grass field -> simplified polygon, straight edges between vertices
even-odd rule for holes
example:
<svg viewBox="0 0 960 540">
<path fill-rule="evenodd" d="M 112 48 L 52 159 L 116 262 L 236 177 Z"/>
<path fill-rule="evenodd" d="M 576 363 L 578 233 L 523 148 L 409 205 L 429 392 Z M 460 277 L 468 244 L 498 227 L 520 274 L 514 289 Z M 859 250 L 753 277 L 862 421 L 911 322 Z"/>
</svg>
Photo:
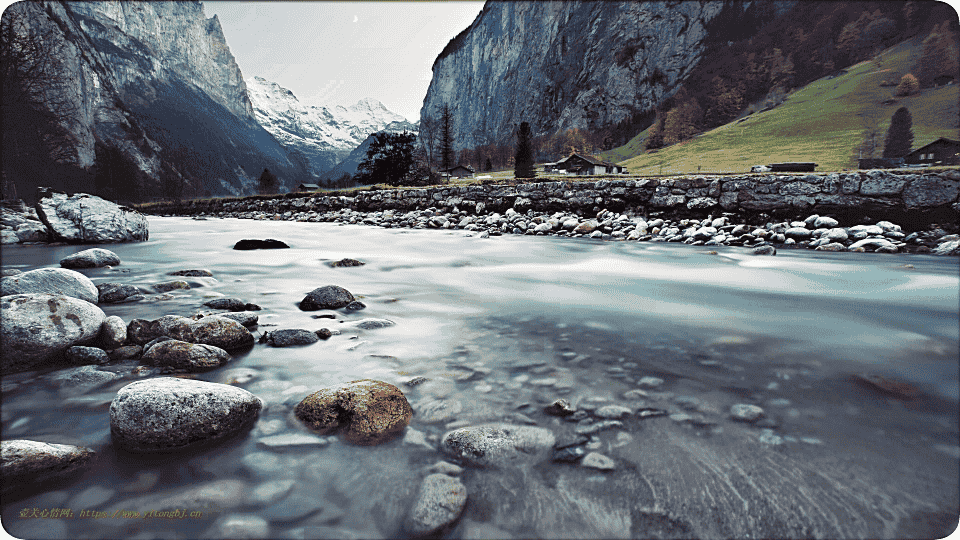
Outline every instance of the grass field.
<svg viewBox="0 0 960 540">
<path fill-rule="evenodd" d="M 894 95 L 895 87 L 880 87 L 881 80 L 909 72 L 919 53 L 919 40 L 913 40 L 884 51 L 880 70 L 872 60 L 849 67 L 847 73 L 834 78 L 820 79 L 794 92 L 779 107 L 763 112 L 758 112 L 679 144 L 650 153 L 643 152 L 642 145 L 646 133 L 641 133 L 625 145 L 601 155 L 625 165 L 630 173 L 644 175 L 668 174 L 749 172 L 751 166 L 779 162 L 817 162 L 819 171 L 854 169 L 857 165 L 857 148 L 861 141 L 866 120 L 871 116 L 879 116 L 881 139 L 896 108 L 907 106 L 913 118 L 914 149 L 941 137 L 957 139 L 960 128 L 958 101 L 960 90 L 956 84 L 923 90 L 919 95 L 899 98 L 896 104 L 884 105 L 880 103 Z"/>
</svg>

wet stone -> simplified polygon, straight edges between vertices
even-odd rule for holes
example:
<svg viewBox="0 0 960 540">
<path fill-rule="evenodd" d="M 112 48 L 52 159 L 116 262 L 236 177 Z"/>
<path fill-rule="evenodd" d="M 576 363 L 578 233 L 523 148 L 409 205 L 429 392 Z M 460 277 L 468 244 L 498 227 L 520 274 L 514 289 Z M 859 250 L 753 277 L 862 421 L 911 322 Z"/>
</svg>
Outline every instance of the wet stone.
<svg viewBox="0 0 960 540">
<path fill-rule="evenodd" d="M 9 440 L 0 442 L 0 475 L 3 479 L 2 493 L 10 494 L 37 483 L 68 475 L 87 467 L 95 457 L 95 453 L 90 449 L 71 445 L 53 444 L 28 440 Z"/>
<path fill-rule="evenodd" d="M 246 303 L 237 298 L 216 298 L 203 303 L 203 305 L 214 309 L 220 309 L 235 312 L 241 312 L 246 310 Z"/>
<path fill-rule="evenodd" d="M 95 347 L 78 346 L 74 346 L 67 349 L 65 354 L 68 362 L 75 365 L 91 365 L 104 364 L 108 363 L 110 359 L 106 351 Z"/>
<path fill-rule="evenodd" d="M 237 242 L 233 247 L 234 250 L 247 250 L 270 249 L 281 249 L 290 248 L 287 244 L 281 241 L 273 239 L 260 240 L 258 239 L 244 239 Z"/>
<path fill-rule="evenodd" d="M 601 470 L 615 470 L 615 462 L 610 458 L 602 454 L 595 452 L 591 452 L 582 458 L 581 466 Z"/>
<path fill-rule="evenodd" d="M 413 537 L 426 537 L 436 535 L 447 529 L 458 520 L 464 509 L 467 501 L 467 489 L 459 479 L 443 474 L 431 474 L 422 481 L 420 488 L 409 514 L 404 523 L 404 530 Z"/>
<path fill-rule="evenodd" d="M 213 274 L 209 270 L 203 269 L 187 269 L 171 272 L 167 275 L 173 276 L 188 277 L 213 277 Z"/>
<path fill-rule="evenodd" d="M 315 289 L 306 295 L 299 305 L 299 308 L 304 311 L 315 311 L 325 309 L 338 309 L 346 306 L 356 300 L 352 293 L 342 287 L 334 285 L 328 285 Z"/>
<path fill-rule="evenodd" d="M 550 415 L 562 417 L 572 415 L 575 411 L 575 410 L 570 403 L 563 399 L 557 399 L 543 410 L 545 413 Z"/>
<path fill-rule="evenodd" d="M 587 435 L 591 435 L 610 428 L 619 427 L 623 427 L 622 422 L 614 420 L 608 420 L 594 423 L 585 423 L 575 428 L 575 431 L 580 434 Z"/>
<path fill-rule="evenodd" d="M 631 414 L 632 410 L 626 407 L 615 405 L 606 405 L 595 410 L 594 414 L 600 418 L 613 419 L 619 419 Z"/>
<path fill-rule="evenodd" d="M 250 311 L 239 311 L 237 312 L 227 312 L 218 314 L 218 316 L 237 321 L 238 322 L 245 327 L 250 327 L 258 324 L 258 315 Z"/>
<path fill-rule="evenodd" d="M 311 429 L 323 435 L 340 430 L 348 442 L 361 445 L 375 445 L 388 441 L 401 433 L 409 423 L 413 411 L 403 394 L 396 386 L 380 381 L 366 379 L 351 382 L 320 390 L 303 399 L 295 408 L 296 417 Z"/>
<path fill-rule="evenodd" d="M 286 329 L 282 330 L 277 330 L 265 333 L 260 342 L 265 342 L 274 347 L 282 347 L 313 344 L 319 340 L 318 335 L 312 331 L 301 329 Z"/>
<path fill-rule="evenodd" d="M 581 446 L 570 446 L 554 450 L 552 458 L 553 462 L 568 463 L 573 463 L 578 461 L 586 455 L 586 450 Z"/>
<path fill-rule="evenodd" d="M 61 267 L 66 268 L 91 268 L 109 266 L 116 266 L 122 263 L 116 254 L 109 250 L 101 248 L 91 248 L 73 254 L 60 260 Z"/>
<path fill-rule="evenodd" d="M 344 306 L 344 309 L 348 311 L 358 311 L 366 308 L 366 305 L 364 303 L 355 300 Z"/>
<path fill-rule="evenodd" d="M 461 459 L 475 467 L 517 465 L 520 460 L 535 459 L 553 446 L 555 439 L 550 431 L 541 427 L 512 425 L 508 424 L 486 424 L 456 429 L 445 434 L 441 442 L 441 449 L 445 452 Z"/>
<path fill-rule="evenodd" d="M 763 409 L 759 406 L 748 404 L 736 404 L 730 407 L 730 415 L 732 419 L 743 422 L 756 422 L 764 413 Z"/>
<path fill-rule="evenodd" d="M 365 263 L 355 259 L 345 258 L 338 261 L 328 263 L 329 266 L 335 268 L 352 267 L 356 267 L 363 266 Z"/>
</svg>

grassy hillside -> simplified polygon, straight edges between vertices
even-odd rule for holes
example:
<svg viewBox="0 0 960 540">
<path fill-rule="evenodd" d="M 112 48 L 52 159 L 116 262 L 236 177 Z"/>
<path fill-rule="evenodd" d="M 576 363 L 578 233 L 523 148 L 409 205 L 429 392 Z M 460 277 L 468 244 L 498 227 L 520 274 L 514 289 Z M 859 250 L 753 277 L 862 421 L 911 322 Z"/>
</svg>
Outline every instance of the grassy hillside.
<svg viewBox="0 0 960 540">
<path fill-rule="evenodd" d="M 707 132 L 691 140 L 647 154 L 642 147 L 647 132 L 640 133 L 625 145 L 602 154 L 607 159 L 615 160 L 626 166 L 630 173 L 642 175 L 692 173 L 748 172 L 753 165 L 790 161 L 809 161 L 818 163 L 818 171 L 853 169 L 857 166 L 857 150 L 870 117 L 878 118 L 882 138 L 896 109 L 906 105 L 913 117 L 914 149 L 941 137 L 960 138 L 960 89 L 957 84 L 923 90 L 920 94 L 896 99 L 897 103 L 885 105 L 880 103 L 894 95 L 895 87 L 880 87 L 881 81 L 908 73 L 915 63 L 920 50 L 919 38 L 885 50 L 880 56 L 879 69 L 876 60 L 851 66 L 846 73 L 837 77 L 820 79 L 792 93 L 783 104 L 771 110 L 758 112 Z"/>
</svg>

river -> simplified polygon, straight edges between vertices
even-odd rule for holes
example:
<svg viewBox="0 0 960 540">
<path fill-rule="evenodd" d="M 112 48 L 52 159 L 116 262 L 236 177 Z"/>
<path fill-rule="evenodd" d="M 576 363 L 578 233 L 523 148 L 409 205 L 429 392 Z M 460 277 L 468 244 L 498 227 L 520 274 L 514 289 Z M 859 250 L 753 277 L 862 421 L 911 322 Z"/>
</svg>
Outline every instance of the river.
<svg viewBox="0 0 960 540">
<path fill-rule="evenodd" d="M 336 329 L 340 322 L 372 317 L 393 320 L 393 328 L 352 330 L 308 346 L 276 348 L 258 345 L 235 356 L 228 366 L 196 375 L 197 380 L 231 382 L 254 393 L 265 402 L 258 423 L 247 433 L 203 452 L 149 458 L 121 455 L 111 445 L 108 406 L 117 390 L 138 377 L 126 370 L 122 379 L 94 388 L 58 385 L 48 374 L 35 372 L 4 377 L 2 437 L 79 445 L 98 451 L 99 459 L 91 470 L 61 488 L 3 504 L 2 519 L 6 530 L 18 538 L 216 538 L 227 515 L 257 516 L 269 523 L 269 536 L 291 538 L 395 537 L 426 468 L 444 458 L 436 443 L 450 427 L 500 420 L 547 427 L 559 437 L 571 434 L 576 425 L 543 412 L 544 406 L 561 397 L 580 409 L 595 410 L 601 404 L 662 410 L 670 415 L 622 418 L 622 425 L 598 432 L 586 447 L 612 459 L 613 471 L 547 460 L 505 468 L 468 468 L 460 475 L 467 488 L 468 506 L 450 537 L 628 538 L 628 537 L 775 537 L 876 538 L 943 536 L 953 531 L 959 511 L 958 358 L 960 358 L 960 271 L 957 257 L 780 250 L 775 257 L 750 255 L 748 249 L 509 235 L 480 239 L 461 231 L 385 229 L 328 223 L 150 217 L 150 241 L 135 244 L 103 245 L 121 257 L 117 268 L 83 270 L 95 283 L 121 282 L 145 287 L 171 279 L 187 279 L 191 290 L 178 290 L 148 301 L 100 307 L 125 321 L 192 314 L 211 296 L 236 297 L 263 307 L 256 334 L 279 328 Z M 377 447 L 354 447 L 333 436 L 323 447 L 270 448 L 259 441 L 264 437 L 305 431 L 290 410 L 303 396 L 335 383 L 370 377 L 400 386 L 416 412 L 405 437 Z M 231 486 L 238 494 L 225 497 L 202 517 L 121 519 L 114 510 L 146 511 L 182 496 L 187 511 L 196 486 Z M 310 289 L 333 283 L 349 290 L 368 307 L 356 312 L 335 311 L 336 320 L 301 311 L 296 305 Z M 58 265 L 76 246 L 3 246 L 3 265 L 23 270 Z M 240 238 L 278 238 L 291 250 L 237 251 L 230 249 Z M 759 425 L 732 421 L 728 410 L 737 402 L 764 408 L 766 418 Z M 914 394 L 911 400 L 856 379 L 856 374 L 905 382 Z M 23 508 L 70 508 L 75 516 L 57 519 L 21 519 Z M 215 278 L 170 278 L 172 270 L 208 268 Z M 325 263 L 348 257 L 367 263 L 362 267 L 332 268 Z M 80 511 L 110 512 L 110 516 L 80 517 Z M 415 376 L 430 380 L 417 386 L 404 385 Z"/>
</svg>

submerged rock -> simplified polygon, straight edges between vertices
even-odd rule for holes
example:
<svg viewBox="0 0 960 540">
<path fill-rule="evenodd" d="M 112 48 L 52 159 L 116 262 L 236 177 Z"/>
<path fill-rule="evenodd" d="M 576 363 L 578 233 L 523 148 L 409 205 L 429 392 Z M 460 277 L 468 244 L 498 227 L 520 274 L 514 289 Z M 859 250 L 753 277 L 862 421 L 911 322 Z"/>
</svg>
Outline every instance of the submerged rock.
<svg viewBox="0 0 960 540">
<path fill-rule="evenodd" d="M 192 287 L 185 281 L 180 280 L 176 280 L 172 281 L 158 283 L 153 286 L 154 290 L 161 293 L 168 292 L 174 290 L 188 290 Z"/>
<path fill-rule="evenodd" d="M 110 406 L 111 434 L 115 445 L 127 451 L 138 453 L 150 453 L 182 450 L 231 437 L 252 426 L 262 407 L 261 400 L 249 392 L 230 385 L 168 377 L 132 382 L 120 389 Z"/>
<path fill-rule="evenodd" d="M 436 536 L 455 523 L 461 515 L 465 507 L 467 499 L 467 489 L 459 479 L 445 474 L 430 474 L 422 481 L 419 491 L 404 525 L 406 532 L 415 538 L 430 537 Z"/>
<path fill-rule="evenodd" d="M 88 277 L 78 272 L 62 268 L 41 268 L 0 279 L 0 290 L 2 295 L 41 293 L 66 295 L 96 304 L 99 298 L 98 289 Z"/>
<path fill-rule="evenodd" d="M 265 333 L 260 342 L 265 342 L 274 347 L 282 347 L 313 344 L 320 339 L 315 332 L 303 329 L 284 329 L 282 330 L 277 330 Z"/>
<path fill-rule="evenodd" d="M 45 294 L 18 294 L 1 297 L 0 302 L 0 341 L 3 345 L 0 349 L 0 368 L 5 373 L 13 373 L 42 367 L 46 364 L 57 359 L 71 346 L 91 343 L 97 338 L 106 317 L 102 310 L 89 302 L 68 296 Z"/>
<path fill-rule="evenodd" d="M 313 290 L 300 302 L 299 308 L 304 311 L 315 311 L 325 309 L 338 309 L 346 306 L 356 300 L 352 293 L 342 287 L 335 285 L 327 285 Z"/>
<path fill-rule="evenodd" d="M 365 263 L 355 259 L 345 258 L 338 261 L 330 262 L 328 264 L 329 266 L 334 268 L 349 267 L 356 267 L 365 265 Z"/>
<path fill-rule="evenodd" d="M 213 273 L 208 270 L 204 269 L 185 269 L 187 270 L 182 270 L 171 272 L 167 275 L 173 276 L 190 277 L 213 277 Z"/>
<path fill-rule="evenodd" d="M 68 475 L 87 467 L 95 457 L 95 452 L 88 448 L 59 444 L 51 444 L 28 440 L 10 440 L 0 442 L 0 476 L 3 480 L 2 485 L 3 494 L 11 494 L 28 489 L 38 483 Z"/>
<path fill-rule="evenodd" d="M 237 242 L 233 247 L 234 250 L 247 250 L 270 249 L 280 249 L 289 248 L 289 246 L 283 242 L 278 240 L 272 239 L 261 240 L 257 239 L 244 239 Z"/>
<path fill-rule="evenodd" d="M 99 296 L 99 303 L 116 303 L 138 301 L 144 298 L 143 293 L 140 289 L 132 285 L 113 283 L 101 283 L 96 286 Z"/>
<path fill-rule="evenodd" d="M 755 422 L 765 414 L 762 408 L 758 406 L 749 404 L 736 404 L 731 406 L 730 413 L 732 419 L 744 422 Z"/>
<path fill-rule="evenodd" d="M 172 368 L 176 371 L 190 372 L 203 371 L 219 367 L 230 361 L 231 357 L 224 349 L 210 345 L 190 343 L 171 339 L 159 343 L 147 349 L 141 358 L 142 362 L 157 366 Z"/>
<path fill-rule="evenodd" d="M 442 450 L 475 466 L 502 466 L 516 463 L 523 460 L 545 456 L 555 442 L 555 438 L 550 430 L 540 427 L 494 423 L 457 429 L 449 432 L 443 436 L 441 443 Z"/>
<path fill-rule="evenodd" d="M 68 362 L 74 365 L 95 365 L 108 363 L 110 359 L 106 351 L 95 347 L 79 346 L 74 346 L 67 349 L 65 355 Z"/>
<path fill-rule="evenodd" d="M 108 266 L 116 266 L 121 264 L 120 258 L 113 252 L 109 250 L 101 248 L 91 248 L 73 254 L 60 260 L 61 267 L 68 268 L 96 268 Z"/>
<path fill-rule="evenodd" d="M 295 408 L 295 416 L 313 430 L 323 435 L 340 430 L 347 441 L 360 445 L 376 445 L 394 438 L 405 429 L 414 413 L 400 389 L 386 382 L 364 379 L 320 390 L 304 398 Z"/>
</svg>

